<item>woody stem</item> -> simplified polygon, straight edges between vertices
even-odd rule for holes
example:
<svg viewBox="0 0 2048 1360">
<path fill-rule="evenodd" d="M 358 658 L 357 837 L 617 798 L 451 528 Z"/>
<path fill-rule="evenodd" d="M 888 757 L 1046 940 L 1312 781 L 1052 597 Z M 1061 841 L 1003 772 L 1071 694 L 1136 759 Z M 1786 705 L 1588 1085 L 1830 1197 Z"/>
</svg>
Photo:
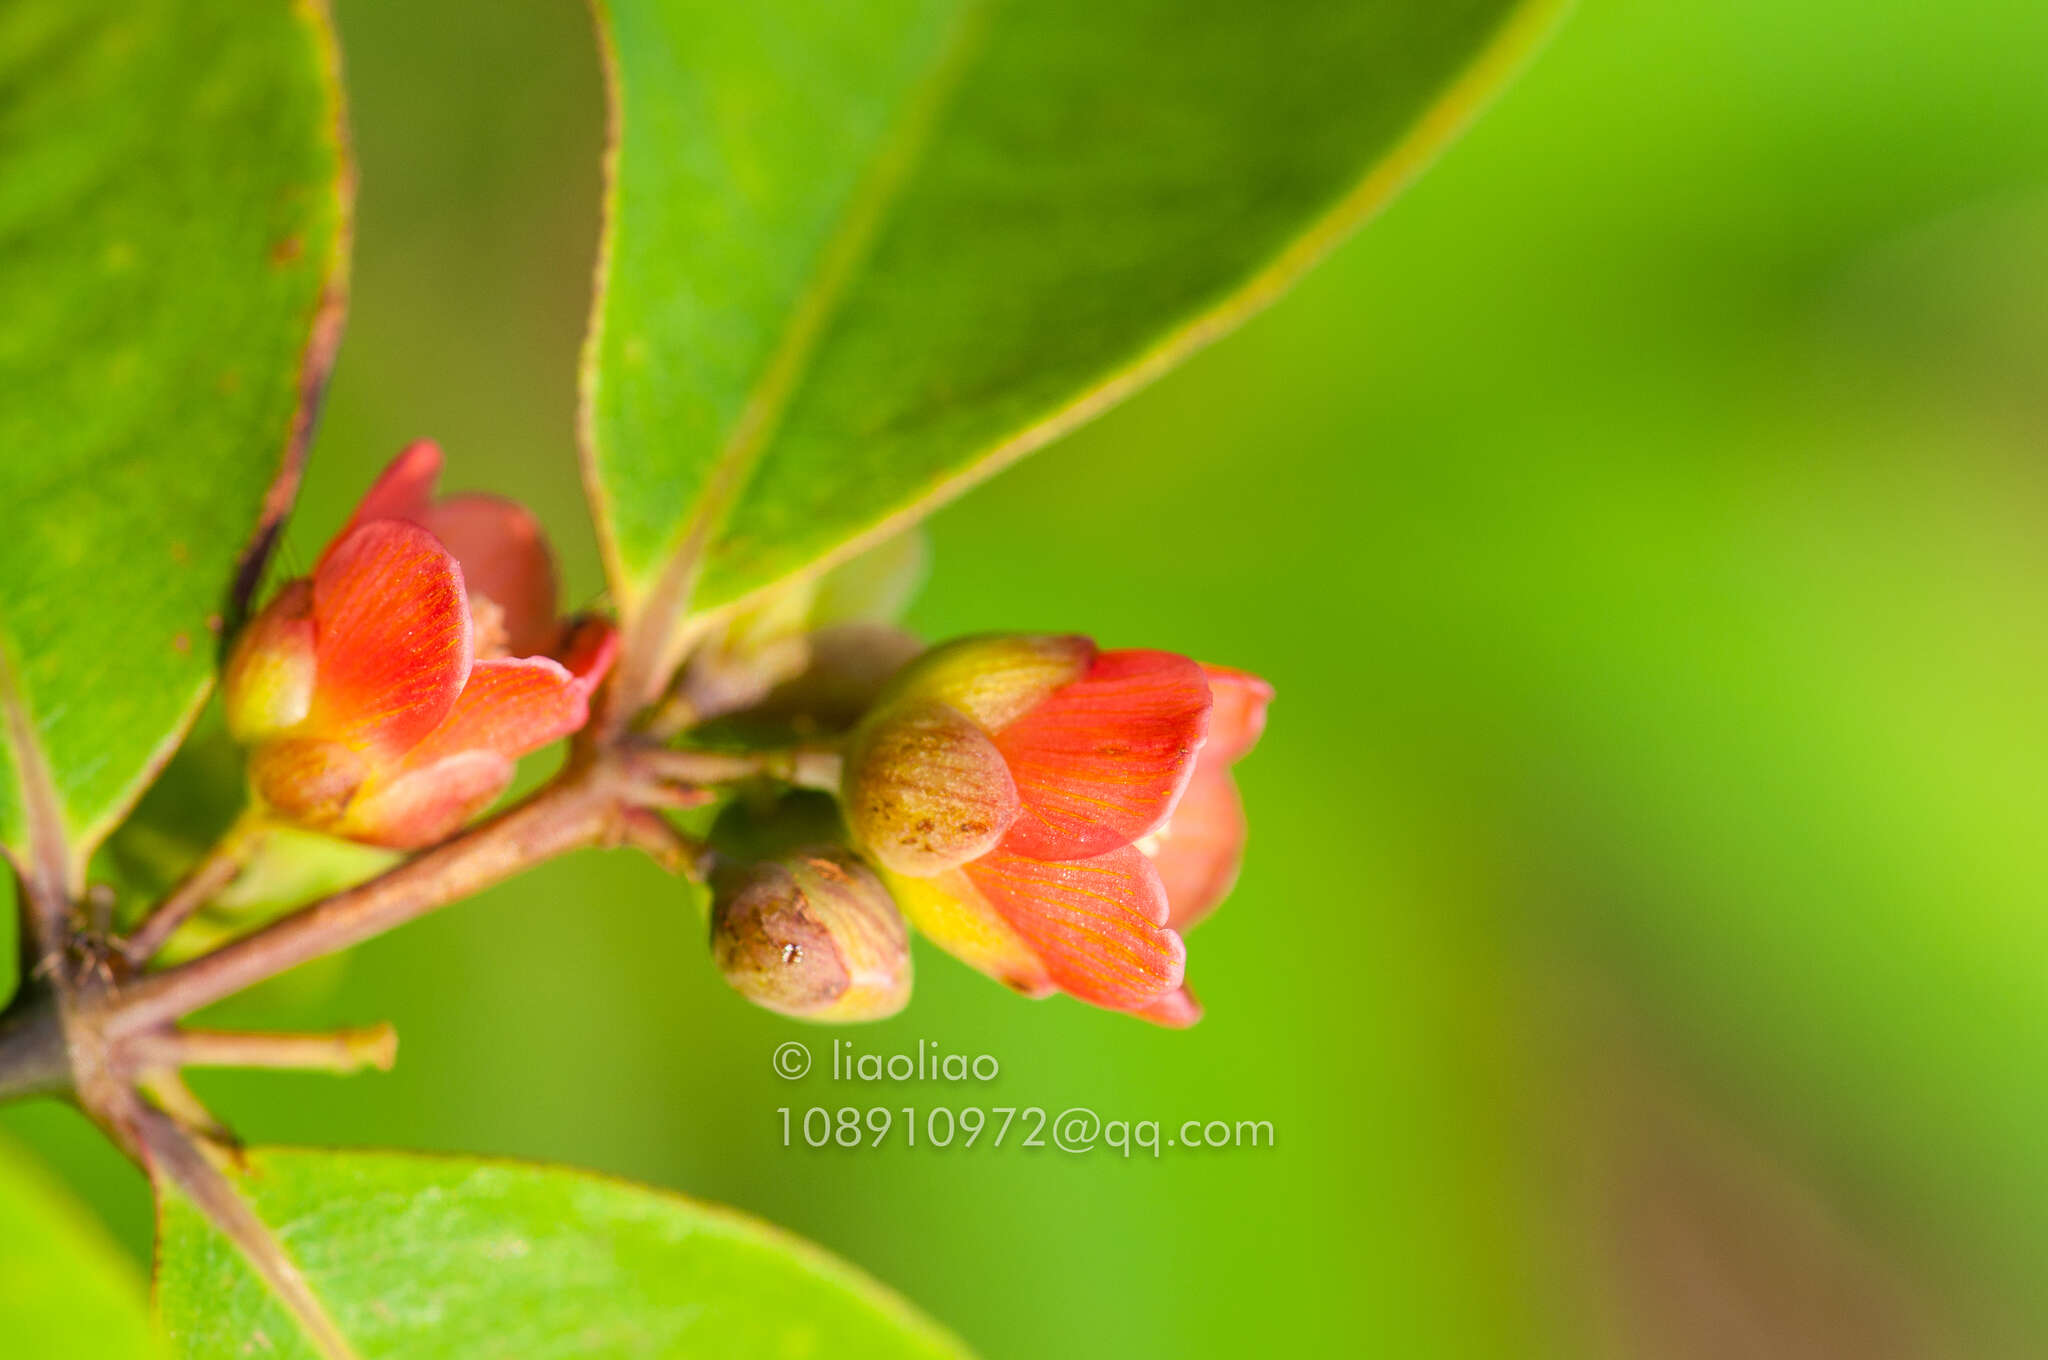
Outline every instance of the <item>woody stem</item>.
<svg viewBox="0 0 2048 1360">
<path fill-rule="evenodd" d="M 63 1090 L 71 1079 L 69 1055 L 53 991 L 37 983 L 25 989 L 0 1020 L 0 1100 Z"/>
<path fill-rule="evenodd" d="M 625 804 L 617 765 L 600 755 L 571 765 L 557 780 L 514 807 L 356 887 L 326 898 L 199 958 L 142 978 L 112 995 L 106 1021 L 109 1040 L 157 1027 L 301 964 L 354 945 L 481 890 L 545 859 L 617 837 Z"/>
<path fill-rule="evenodd" d="M 341 1069 L 386 1063 L 389 1039 L 380 1031 L 321 1036 L 248 1035 L 175 1030 L 178 1019 L 309 961 L 343 950 L 480 891 L 546 859 L 589 845 L 629 845 L 644 850 L 672 871 L 701 878 L 709 862 L 707 847 L 669 824 L 654 808 L 708 798 L 704 785 L 759 772 L 789 779 L 837 758 L 820 752 L 783 752 L 737 757 L 657 751 L 631 744 L 602 745 L 587 736 L 557 779 L 513 807 L 353 888 L 325 898 L 186 963 L 125 981 L 110 975 L 97 986 L 71 986 L 63 977 L 29 986 L 0 1019 L 0 1099 L 72 1086 L 84 1070 L 141 1070 L 217 1064 Z M 229 835 L 148 918 L 127 944 L 138 962 L 237 873 L 264 829 L 251 820 Z M 74 1049 L 100 1055 L 82 1067 Z"/>
</svg>

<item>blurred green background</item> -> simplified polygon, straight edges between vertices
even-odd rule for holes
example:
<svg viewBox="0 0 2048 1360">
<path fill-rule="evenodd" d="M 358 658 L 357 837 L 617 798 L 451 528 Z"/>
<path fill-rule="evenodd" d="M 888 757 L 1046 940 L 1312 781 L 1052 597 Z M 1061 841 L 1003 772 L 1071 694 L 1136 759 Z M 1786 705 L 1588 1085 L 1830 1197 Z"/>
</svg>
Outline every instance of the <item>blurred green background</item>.
<svg viewBox="0 0 2048 1360">
<path fill-rule="evenodd" d="M 355 1079 L 223 1076 L 194 1083 L 252 1141 L 455 1149 L 584 1164 L 741 1207 L 815 1238 L 900 1288 L 988 1356 L 2042 1354 L 2038 1264 L 2048 1257 L 2048 120 L 2048 8 L 2037 1 L 1730 0 L 1708 6 L 1586 0 L 1524 77 L 1416 187 L 1276 308 L 1120 409 L 937 516 L 933 577 L 911 617 L 932 638 L 999 627 L 1074 630 L 1260 670 L 1280 691 L 1266 742 L 1240 769 L 1254 836 L 1237 896 L 1190 944 L 1207 1020 L 1178 1035 L 1060 1001 L 1029 1005 L 929 950 L 904 1016 L 838 1036 L 882 1053 L 930 1042 L 1002 1062 L 992 1088 L 781 1082 L 768 1065 L 777 1042 L 834 1038 L 749 1009 L 714 974 L 690 893 L 629 853 L 581 855 L 362 949 L 330 978 L 245 999 L 234 1018 L 290 1026 L 394 1020 L 404 1039 L 396 1073 Z M 595 235 L 602 97 L 582 6 L 339 2 L 362 184 L 352 318 L 287 561 L 304 565 L 381 464 L 410 437 L 441 439 L 454 481 L 528 498 L 553 528 L 575 600 L 600 589 L 573 452 L 574 373 Z M 1270 1119 L 1278 1146 L 1122 1159 L 1014 1149 L 784 1149 L 777 1106 L 1088 1105 L 1107 1117 Z M 0 1117 L 59 1166 L 146 1258 L 150 1219 L 143 1184 L 66 1109 L 32 1105 Z"/>
</svg>

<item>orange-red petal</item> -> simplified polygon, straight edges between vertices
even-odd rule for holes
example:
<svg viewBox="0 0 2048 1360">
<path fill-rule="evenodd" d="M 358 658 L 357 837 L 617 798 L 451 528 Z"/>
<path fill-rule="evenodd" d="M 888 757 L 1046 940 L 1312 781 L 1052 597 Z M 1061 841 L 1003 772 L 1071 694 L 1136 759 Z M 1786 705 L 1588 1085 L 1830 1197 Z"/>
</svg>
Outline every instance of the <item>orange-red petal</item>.
<svg viewBox="0 0 2048 1360">
<path fill-rule="evenodd" d="M 1234 669 L 1204 665 L 1202 669 L 1209 684 L 1213 700 L 1208 736 L 1201 755 L 1203 764 L 1218 768 L 1237 761 L 1256 744 L 1265 727 L 1267 708 L 1275 694 L 1272 685 L 1258 676 Z"/>
<path fill-rule="evenodd" d="M 492 750 L 465 750 L 362 790 L 334 830 L 349 838 L 394 849 L 418 849 L 448 837 L 499 796 L 514 778 L 514 761 Z"/>
<path fill-rule="evenodd" d="M 554 563 L 541 526 L 533 514 L 515 501 L 485 493 L 452 496 L 407 517 L 433 533 L 461 564 L 470 598 L 486 598 L 502 611 L 508 652 L 515 656 L 542 655 L 552 651 L 560 636 Z"/>
<path fill-rule="evenodd" d="M 1100 653 L 1081 678 L 1061 687 L 996 734 L 996 744 L 1010 767 L 1023 811 L 1004 839 L 1003 848 L 1017 855 L 1046 860 L 1088 859 L 1129 844 L 1164 823 L 1185 786 L 1206 733 L 1211 702 L 1209 682 L 1200 666 L 1184 657 L 1159 651 L 1129 650 Z"/>
<path fill-rule="evenodd" d="M 424 439 L 409 445 L 393 460 L 365 494 L 341 537 L 375 520 L 399 520 L 422 527 L 439 539 L 461 565 L 469 592 L 496 605 L 503 616 L 507 650 L 515 656 L 549 653 L 559 638 L 554 563 L 538 520 L 524 507 L 503 497 L 471 493 L 436 501 L 433 494 L 444 464 L 438 444 Z"/>
<path fill-rule="evenodd" d="M 1170 905 L 1169 923 L 1178 930 L 1186 930 L 1213 910 L 1230 893 L 1240 868 L 1247 826 L 1235 781 L 1223 766 L 1211 766 L 1206 749 L 1200 758 L 1196 772 L 1166 825 L 1139 843 L 1157 867 Z"/>
<path fill-rule="evenodd" d="M 1045 862 L 998 850 L 960 871 L 1009 927 L 1037 955 L 1054 985 L 1079 999 L 1115 1010 L 1141 1010 L 1182 985 L 1186 952 L 1179 934 L 1165 926 L 1168 905 L 1155 868 L 1139 851 L 1127 845 L 1100 856 L 1072 862 Z"/>
<path fill-rule="evenodd" d="M 566 658 L 580 671 L 546 657 L 492 659 L 475 662 L 466 685 L 445 721 L 407 753 L 390 778 L 372 785 L 349 807 L 343 833 L 364 841 L 406 850 L 432 844 L 451 834 L 498 797 L 511 782 L 516 758 L 581 728 L 588 718 L 589 699 L 616 654 L 616 632 L 607 624 L 592 619 L 573 630 Z"/>
<path fill-rule="evenodd" d="M 471 621 L 459 565 L 428 531 L 388 518 L 356 527 L 330 548 L 314 575 L 312 612 L 317 636 L 317 684 L 304 729 L 311 735 L 360 745 L 394 758 L 445 720 L 463 688 L 473 660 Z"/>
<path fill-rule="evenodd" d="M 1201 1004 L 1188 987 L 1184 985 L 1147 1006 L 1132 1012 L 1139 1017 L 1168 1028 L 1187 1028 L 1199 1021 L 1203 1013 Z"/>
<path fill-rule="evenodd" d="M 571 619 L 564 627 L 564 635 L 557 658 L 588 693 L 594 693 L 616 659 L 619 648 L 619 631 L 609 620 L 597 615 L 582 615 Z"/>
<path fill-rule="evenodd" d="M 376 519 L 396 519 L 419 523 L 432 504 L 433 492 L 443 467 L 443 456 L 437 444 L 430 440 L 419 440 L 409 445 L 396 456 L 364 495 L 344 532 Z"/>
<path fill-rule="evenodd" d="M 476 662 L 467 683 L 444 721 L 406 755 L 402 767 L 408 771 L 430 767 L 450 756 L 483 750 L 511 760 L 580 729 L 587 719 L 590 686 L 549 657 L 492 659 Z"/>
</svg>

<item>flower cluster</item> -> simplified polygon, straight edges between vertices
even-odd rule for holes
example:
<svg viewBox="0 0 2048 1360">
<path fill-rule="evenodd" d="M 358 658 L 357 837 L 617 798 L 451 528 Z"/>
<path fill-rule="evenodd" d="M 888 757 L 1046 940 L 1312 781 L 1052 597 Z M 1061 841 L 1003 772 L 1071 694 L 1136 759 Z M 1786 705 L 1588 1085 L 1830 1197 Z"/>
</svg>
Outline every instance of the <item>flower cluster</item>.
<svg viewBox="0 0 2048 1360">
<path fill-rule="evenodd" d="M 1194 1023 L 1201 1010 L 1187 984 L 1184 934 L 1231 890 L 1242 854 L 1246 824 L 1231 769 L 1260 737 L 1272 688 L 1256 677 L 1155 650 L 1102 650 L 1084 636 L 968 637 L 918 654 L 881 622 L 844 623 L 859 611 L 821 607 L 814 585 L 803 598 L 716 636 L 679 681 L 686 708 L 699 715 L 743 709 L 836 743 L 840 775 L 826 826 L 805 812 L 802 834 L 713 849 L 712 954 L 729 983 L 759 1005 L 811 1020 L 859 1020 L 894 1013 L 910 994 L 907 922 L 954 956 L 1031 997 L 1058 993 L 1174 1027 Z M 248 747 L 252 794 L 263 816 L 371 844 L 409 850 L 445 839 L 506 789 L 518 756 L 580 729 L 617 646 L 609 624 L 558 618 L 554 569 L 537 523 L 523 507 L 491 496 L 433 497 L 441 454 L 422 442 L 393 462 L 306 578 L 288 582 L 234 644 L 223 681 L 230 731 Z M 915 558 L 900 554 L 879 580 L 908 580 Z"/>
<path fill-rule="evenodd" d="M 566 623 L 556 617 L 554 567 L 533 515 L 512 501 L 478 495 L 433 499 L 442 458 L 436 445 L 422 442 L 405 449 L 371 489 L 346 527 L 322 552 L 310 576 L 287 583 L 235 641 L 223 677 L 223 697 L 231 734 L 250 748 L 250 780 L 259 809 L 276 819 L 372 844 L 408 850 L 442 840 L 505 790 L 518 757 L 579 729 L 616 649 L 615 632 L 602 620 Z"/>
<path fill-rule="evenodd" d="M 1200 1011 L 1184 981 L 1186 954 L 1181 932 L 1211 910 L 1232 886 L 1242 849 L 1245 826 L 1229 766 L 1257 740 L 1272 691 L 1256 678 L 1155 650 L 1100 651 L 1085 637 L 970 638 L 929 652 L 900 674 L 857 731 L 848 754 L 842 791 L 854 837 L 884 871 L 900 905 L 921 931 L 950 952 L 1029 996 L 1061 991 L 1091 1003 L 1173 1025 L 1192 1023 Z"/>
</svg>

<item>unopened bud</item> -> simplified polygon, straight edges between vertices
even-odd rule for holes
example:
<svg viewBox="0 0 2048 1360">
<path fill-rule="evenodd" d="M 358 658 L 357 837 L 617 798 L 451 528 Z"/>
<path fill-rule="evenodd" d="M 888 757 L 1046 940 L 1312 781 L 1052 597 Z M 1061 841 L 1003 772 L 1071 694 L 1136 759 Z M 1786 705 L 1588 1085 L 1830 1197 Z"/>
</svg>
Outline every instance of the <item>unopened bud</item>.
<svg viewBox="0 0 2048 1360">
<path fill-rule="evenodd" d="M 221 687 L 230 732 L 238 741 L 251 742 L 291 729 L 308 715 L 316 680 L 316 648 L 310 580 L 290 582 L 243 630 L 229 655 Z"/>
<path fill-rule="evenodd" d="M 908 1001 L 912 976 L 907 927 L 878 877 L 849 850 L 822 846 L 723 872 L 715 882 L 711 937 L 714 960 L 730 985 L 757 1005 L 795 1018 L 831 1022 L 876 1020 L 894 1014 Z"/>
<path fill-rule="evenodd" d="M 889 871 L 915 877 L 930 876 L 971 861 L 993 849 L 1019 815 L 1019 795 L 1009 769 L 992 739 L 961 711 L 935 700 L 911 700 L 894 705 L 864 723 L 851 746 L 842 779 L 845 816 L 858 841 Z"/>
</svg>

